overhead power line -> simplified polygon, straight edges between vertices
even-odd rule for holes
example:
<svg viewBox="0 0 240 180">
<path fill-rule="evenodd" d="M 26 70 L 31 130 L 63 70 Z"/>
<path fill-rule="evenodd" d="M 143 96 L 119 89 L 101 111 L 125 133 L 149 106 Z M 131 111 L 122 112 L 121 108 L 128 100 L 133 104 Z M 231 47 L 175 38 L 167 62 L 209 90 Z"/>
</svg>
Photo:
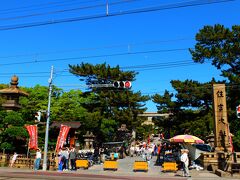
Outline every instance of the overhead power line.
<svg viewBox="0 0 240 180">
<path fill-rule="evenodd" d="M 0 21 L 11 20 L 22 19 L 32 17 L 43 16 L 53 14 L 65 13 L 67 12 L 78 11 L 87 9 L 91 9 L 95 8 L 104 7 L 107 5 L 102 3 L 101 4 L 91 5 L 81 7 L 66 9 L 51 11 L 47 12 L 37 13 L 25 15 L 9 17 L 4 18 L 0 18 Z M 126 1 L 120 1 L 112 3 L 110 3 L 108 4 L 112 6 L 126 3 L 130 3 L 137 0 L 128 0 Z"/>
<path fill-rule="evenodd" d="M 174 42 L 190 40 L 194 40 L 194 38 L 187 37 L 183 37 L 183 38 L 170 39 L 162 40 L 158 40 L 141 42 L 137 42 L 122 44 L 118 44 L 102 46 L 95 47 L 81 48 L 70 49 L 64 50 L 60 50 L 44 52 L 29 53 L 25 54 L 20 54 L 10 55 L 0 56 L 0 59 L 7 58 L 13 58 L 26 57 L 46 55 L 53 54 L 59 54 L 72 52 L 83 51 L 89 51 L 106 49 L 121 48 L 127 48 L 130 52 L 132 48 L 136 46 L 149 45 L 151 45 L 163 43 Z"/>
<path fill-rule="evenodd" d="M 0 14 L 2 15 L 6 14 L 22 12 L 26 12 L 36 10 L 42 9 L 55 7 L 59 7 L 69 5 L 73 5 L 77 3 L 79 4 L 90 3 L 99 1 L 101 0 L 90 0 L 86 1 L 78 0 L 67 0 L 63 1 L 55 2 L 51 2 L 40 4 L 35 4 L 28 6 L 23 6 L 15 8 L 1 9 L 0 8 L 1 13 Z M 81 2 L 78 2 L 79 1 Z"/>
<path fill-rule="evenodd" d="M 125 70 L 142 71 L 150 70 L 163 69 L 174 68 L 186 66 L 193 65 L 199 65 L 191 60 L 183 60 L 181 61 L 175 61 L 163 63 L 147 64 L 138 65 L 132 66 L 126 66 L 120 67 L 121 70 Z M 16 72 L 12 73 L 8 72 L 10 73 L 0 73 L 0 77 L 9 77 L 9 75 L 16 74 L 21 74 L 22 76 L 20 77 L 47 77 L 47 75 L 35 75 L 38 74 L 46 74 L 49 72 L 37 72 L 19 73 L 21 72 L 17 73 Z M 68 68 L 63 70 L 55 71 L 55 75 L 60 76 L 74 76 L 73 74 L 69 75 L 66 75 L 62 73 L 69 72 Z M 24 76 L 22 75 L 26 75 L 28 76 Z"/>
<path fill-rule="evenodd" d="M 32 27 L 49 25 L 54 24 L 64 23 L 81 21 L 85 20 L 98 19 L 102 18 L 118 16 L 134 14 L 141 13 L 151 12 L 163 10 L 172 9 L 182 8 L 189 7 L 205 5 L 212 4 L 228 2 L 234 1 L 236 0 L 196 0 L 194 1 L 184 2 L 167 5 L 163 5 L 152 7 L 137 9 L 124 11 L 112 13 L 104 14 L 99 14 L 88 16 L 77 17 L 71 18 L 44 21 L 21 24 L 10 25 L 6 26 L 0 26 L 0 31 L 11 30 L 17 29 L 28 28 Z"/>
<path fill-rule="evenodd" d="M 131 55 L 144 54 L 155 53 L 172 52 L 177 51 L 181 51 L 188 50 L 188 48 L 179 48 L 177 49 L 156 50 L 142 51 L 131 52 L 127 52 L 119 53 L 107 54 L 97 55 L 85 56 L 77 57 L 61 58 L 55 59 L 37 60 L 21 62 L 17 62 L 11 63 L 0 64 L 0 67 L 3 66 L 15 65 L 24 64 L 43 63 L 44 62 L 64 61 L 74 60 L 83 59 L 97 58 L 108 57 L 120 56 Z"/>
</svg>

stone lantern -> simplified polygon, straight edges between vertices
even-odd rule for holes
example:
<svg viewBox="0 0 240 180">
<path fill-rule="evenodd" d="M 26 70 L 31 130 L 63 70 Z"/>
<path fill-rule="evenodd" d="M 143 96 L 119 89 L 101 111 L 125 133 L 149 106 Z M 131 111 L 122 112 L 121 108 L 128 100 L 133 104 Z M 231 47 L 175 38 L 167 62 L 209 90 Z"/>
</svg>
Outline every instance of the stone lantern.
<svg viewBox="0 0 240 180">
<path fill-rule="evenodd" d="M 10 87 L 8 88 L 2 89 L 0 90 L 0 94 L 2 95 L 4 99 L 6 99 L 2 105 L 3 108 L 8 111 L 15 111 L 20 109 L 21 107 L 21 105 L 19 103 L 19 97 L 22 96 L 28 96 L 28 93 L 25 92 L 19 89 L 18 84 L 18 82 L 19 78 L 15 75 L 11 78 Z"/>
<path fill-rule="evenodd" d="M 84 136 L 83 134 L 85 144 L 84 147 L 84 149 L 88 150 L 92 150 L 93 148 L 93 142 L 95 137 L 91 131 L 90 134 L 88 130 L 87 132 Z"/>
<path fill-rule="evenodd" d="M 210 148 L 214 148 L 214 145 L 215 137 L 213 132 L 211 132 L 207 137 L 207 140 L 208 144 L 212 147 Z"/>
</svg>

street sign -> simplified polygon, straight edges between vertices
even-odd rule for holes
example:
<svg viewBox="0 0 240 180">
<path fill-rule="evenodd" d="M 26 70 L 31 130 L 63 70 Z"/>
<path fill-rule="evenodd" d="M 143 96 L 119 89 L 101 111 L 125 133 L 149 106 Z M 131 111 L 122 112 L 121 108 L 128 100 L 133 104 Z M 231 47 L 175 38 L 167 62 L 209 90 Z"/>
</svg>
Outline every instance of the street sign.
<svg viewBox="0 0 240 180">
<path fill-rule="evenodd" d="M 109 87 L 113 87 L 113 84 L 92 84 L 88 87 L 93 88 L 98 88 Z"/>
</svg>

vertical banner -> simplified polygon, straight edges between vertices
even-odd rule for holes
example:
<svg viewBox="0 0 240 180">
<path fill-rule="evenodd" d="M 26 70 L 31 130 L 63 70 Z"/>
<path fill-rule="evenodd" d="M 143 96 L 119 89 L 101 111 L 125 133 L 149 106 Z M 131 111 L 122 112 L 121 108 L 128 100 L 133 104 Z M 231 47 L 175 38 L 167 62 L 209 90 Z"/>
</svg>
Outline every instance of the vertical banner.
<svg viewBox="0 0 240 180">
<path fill-rule="evenodd" d="M 65 125 L 61 125 L 61 126 L 58 138 L 57 140 L 56 149 L 55 151 L 58 152 L 60 148 L 62 148 L 64 143 L 66 140 L 68 133 L 70 129 L 70 127 Z"/>
<path fill-rule="evenodd" d="M 29 138 L 28 148 L 31 149 L 38 149 L 38 138 L 37 125 L 29 125 L 25 126 L 28 132 L 30 137 Z"/>
<path fill-rule="evenodd" d="M 148 135 L 147 142 L 148 145 L 150 145 L 150 135 Z"/>
<path fill-rule="evenodd" d="M 232 134 L 230 132 L 230 128 L 228 123 L 228 130 L 229 136 L 229 140 L 231 147 L 231 153 L 235 152 L 234 151 L 234 148 L 232 138 Z"/>
</svg>

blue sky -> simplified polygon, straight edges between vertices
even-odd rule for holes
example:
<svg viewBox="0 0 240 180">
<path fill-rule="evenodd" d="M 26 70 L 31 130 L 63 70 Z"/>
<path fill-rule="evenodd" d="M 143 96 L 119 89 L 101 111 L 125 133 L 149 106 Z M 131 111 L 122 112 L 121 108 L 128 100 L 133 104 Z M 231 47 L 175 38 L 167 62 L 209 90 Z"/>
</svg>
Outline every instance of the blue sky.
<svg viewBox="0 0 240 180">
<path fill-rule="evenodd" d="M 15 74 L 19 76 L 19 85 L 22 86 L 32 87 L 38 84 L 47 86 L 52 64 L 55 70 L 53 84 L 67 91 L 71 89 L 79 89 L 83 91 L 87 88 L 78 78 L 68 73 L 68 64 L 78 64 L 82 62 L 87 63 L 97 64 L 106 62 L 112 66 L 118 65 L 125 70 L 134 70 L 139 72 L 135 80 L 132 84 L 132 91 L 140 91 L 145 95 L 152 95 L 156 93 L 163 94 L 165 89 L 172 91 L 170 80 L 182 80 L 190 79 L 202 82 L 209 82 L 213 77 L 218 80 L 222 79 L 218 70 L 210 64 L 189 64 L 182 66 L 174 66 L 169 63 L 180 61 L 191 61 L 191 56 L 187 49 L 194 47 L 195 42 L 194 38 L 196 33 L 205 25 L 222 24 L 227 27 L 239 24 L 240 20 L 239 14 L 240 4 L 239 0 L 220 3 L 207 4 L 199 6 L 179 7 L 181 3 L 206 2 L 208 1 L 180 0 L 131 0 L 127 1 L 119 0 L 108 0 L 109 5 L 108 10 L 109 15 L 134 10 L 141 8 L 156 7 L 164 7 L 170 4 L 170 7 L 178 7 L 174 8 L 142 13 L 136 13 L 118 16 L 85 20 L 34 27 L 4 30 L 4 28 L 32 23 L 36 23 L 50 21 L 55 22 L 59 20 L 80 17 L 93 16 L 106 13 L 106 0 L 49 0 L 43 1 L 37 0 L 33 1 L 27 0 L 12 0 L 1 2 L 0 11 L 0 37 L 1 41 L 0 56 L 0 83 L 8 84 L 12 75 Z M 156 111 L 156 105 L 148 101 L 147 106 L 149 111 Z M 61 10 L 68 11 L 63 13 L 54 13 Z M 148 68 L 150 64 L 155 64 L 153 68 Z M 113 54 L 126 54 L 121 56 L 111 55 Z M 137 52 L 149 52 L 131 55 Z M 138 65 L 143 65 L 143 67 L 136 69 Z M 133 69 L 125 69 L 130 66 Z M 79 9 L 74 11 L 69 9 L 75 9 Z"/>
</svg>

